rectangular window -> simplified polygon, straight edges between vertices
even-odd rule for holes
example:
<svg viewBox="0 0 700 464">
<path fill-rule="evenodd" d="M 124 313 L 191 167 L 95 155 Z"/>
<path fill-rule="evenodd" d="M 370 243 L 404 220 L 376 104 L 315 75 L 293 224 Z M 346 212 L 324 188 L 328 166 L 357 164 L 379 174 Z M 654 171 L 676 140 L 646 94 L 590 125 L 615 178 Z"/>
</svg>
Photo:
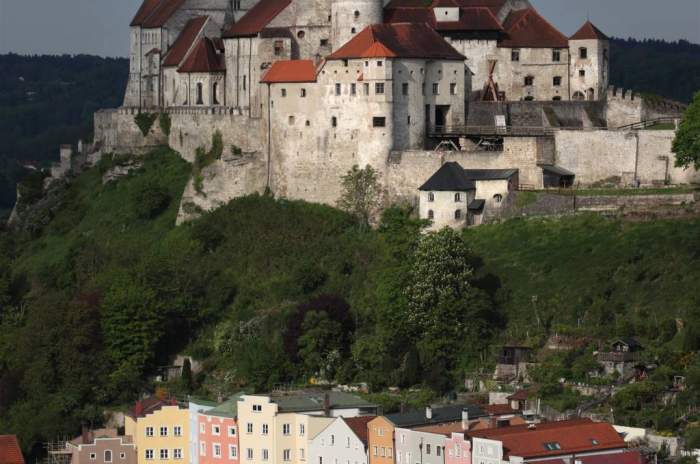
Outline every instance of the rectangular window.
<svg viewBox="0 0 700 464">
<path fill-rule="evenodd" d="M 262 432 L 260 432 L 264 435 L 268 435 L 269 433 L 269 429 L 268 424 L 262 424 Z"/>
<path fill-rule="evenodd" d="M 169 458 L 169 450 L 167 449 L 160 449 L 159 456 L 160 456 L 160 460 L 168 460 Z"/>
<path fill-rule="evenodd" d="M 126 458 L 126 453 L 122 452 L 121 454 L 120 452 L 120 459 L 123 460 Z"/>
<path fill-rule="evenodd" d="M 323 46 L 327 46 L 329 41 L 327 40 L 329 39 L 320 39 L 320 45 Z"/>
<path fill-rule="evenodd" d="M 236 445 L 229 445 L 229 458 L 232 459 L 236 459 L 237 457 L 237 449 Z"/>
<path fill-rule="evenodd" d="M 378 67 L 382 67 L 383 65 L 383 61 L 377 61 L 377 65 Z"/>
<path fill-rule="evenodd" d="M 231 437 L 232 437 L 236 436 L 236 427 L 234 426 L 229 426 L 228 429 L 228 436 Z"/>
<path fill-rule="evenodd" d="M 515 62 L 519 62 L 520 60 L 520 50 L 518 49 L 513 49 L 511 52 L 511 61 Z"/>
<path fill-rule="evenodd" d="M 584 70 L 580 70 L 579 72 L 579 76 L 581 77 L 585 77 L 586 73 L 586 71 Z"/>
<path fill-rule="evenodd" d="M 433 95 L 439 95 L 439 84 L 437 83 L 433 83 L 432 87 L 432 91 Z"/>
<path fill-rule="evenodd" d="M 291 429 L 290 424 L 283 424 L 282 431 L 284 436 L 285 435 L 290 435 L 290 431 Z"/>
<path fill-rule="evenodd" d="M 283 451 L 283 461 L 290 461 L 291 459 L 291 451 L 290 449 L 286 449 L 284 450 Z"/>
<path fill-rule="evenodd" d="M 96 453 L 90 453 L 90 460 L 96 460 Z"/>
<path fill-rule="evenodd" d="M 212 449 L 213 457 L 217 458 L 221 458 L 221 445 L 217 443 L 214 443 Z"/>
<path fill-rule="evenodd" d="M 555 76 L 553 79 L 553 84 L 556 88 L 557 87 L 561 86 L 562 80 L 563 79 L 559 76 Z"/>
<path fill-rule="evenodd" d="M 206 442 L 200 442 L 200 456 L 206 456 Z"/>
<path fill-rule="evenodd" d="M 425 96 L 426 84 L 424 83 L 422 83 L 421 88 L 421 92 L 423 96 Z"/>
<path fill-rule="evenodd" d="M 154 456 L 154 450 L 152 449 L 146 449 L 145 452 L 145 459 L 148 460 L 153 460 Z"/>
<path fill-rule="evenodd" d="M 368 96 L 370 91 L 370 88 L 368 83 L 365 83 L 364 85 L 363 83 L 364 93 L 367 97 Z"/>
<path fill-rule="evenodd" d="M 274 43 L 274 54 L 275 56 L 279 56 L 282 54 L 284 46 L 283 43 L 284 42 L 280 40 L 276 40 Z"/>
<path fill-rule="evenodd" d="M 181 460 L 182 458 L 182 449 L 176 448 L 174 449 L 173 450 L 173 458 L 176 460 Z"/>
<path fill-rule="evenodd" d="M 154 428 L 152 427 L 146 427 L 145 429 L 145 433 L 146 437 L 153 437 L 154 435 Z"/>
<path fill-rule="evenodd" d="M 243 90 L 245 91 L 247 88 L 247 76 L 244 75 L 243 78 Z"/>
<path fill-rule="evenodd" d="M 431 454 L 431 446 L 430 444 L 426 444 L 426 454 L 429 455 Z"/>
<path fill-rule="evenodd" d="M 182 427 L 180 426 L 174 426 L 173 429 L 173 433 L 175 437 L 181 437 L 182 435 Z"/>
<path fill-rule="evenodd" d="M 161 426 L 159 430 L 161 438 L 162 437 L 166 437 L 168 434 L 168 428 L 165 426 Z"/>
<path fill-rule="evenodd" d="M 457 84 L 455 83 L 451 83 L 450 86 L 450 94 L 452 95 L 456 95 L 457 91 Z"/>
<path fill-rule="evenodd" d="M 305 434 L 305 424 L 300 424 L 299 427 L 299 436 L 304 436 Z"/>
<path fill-rule="evenodd" d="M 281 97 L 285 97 L 287 96 L 287 92 L 285 88 L 282 88 L 281 91 Z"/>
<path fill-rule="evenodd" d="M 199 427 L 200 434 L 204 434 L 206 430 L 206 426 L 205 423 L 201 423 L 200 422 Z"/>
<path fill-rule="evenodd" d="M 301 98 L 305 98 L 307 94 L 306 90 L 307 89 L 304 88 L 300 89 L 300 96 Z"/>
<path fill-rule="evenodd" d="M 402 94 L 405 96 L 407 96 L 409 92 L 409 84 L 407 83 L 403 83 L 402 86 Z"/>
<path fill-rule="evenodd" d="M 299 451 L 299 459 L 303 461 L 304 459 L 305 461 L 305 452 L 304 448 L 300 448 Z"/>
<path fill-rule="evenodd" d="M 350 87 L 350 94 L 354 96 L 355 94 L 356 96 L 356 84 L 354 83 L 352 83 Z"/>
<path fill-rule="evenodd" d="M 253 458 L 253 449 L 249 448 L 247 448 L 247 458 L 248 460 L 252 460 Z"/>
<path fill-rule="evenodd" d="M 373 117 L 373 127 L 385 127 L 386 125 L 386 118 L 384 117 Z"/>
<path fill-rule="evenodd" d="M 246 430 L 248 434 L 252 434 L 253 432 L 253 424 L 251 423 L 247 423 L 246 428 Z M 294 123 L 294 121 L 293 116 L 288 117 L 290 118 L 289 121 L 290 125 Z"/>
<path fill-rule="evenodd" d="M 262 406 L 258 404 L 254 404 L 252 407 L 253 412 L 261 412 L 262 410 Z"/>
<path fill-rule="evenodd" d="M 335 95 L 337 96 L 341 95 L 341 85 L 340 83 L 336 83 L 335 86 Z"/>
<path fill-rule="evenodd" d="M 269 453 L 268 449 L 263 449 L 262 452 L 262 459 L 263 461 L 267 461 L 269 458 Z"/>
<path fill-rule="evenodd" d="M 375 94 L 379 95 L 384 94 L 384 83 L 375 83 Z"/>
<path fill-rule="evenodd" d="M 582 47 L 579 50 L 579 55 L 581 59 L 587 59 L 588 56 L 587 49 L 588 48 Z"/>
<path fill-rule="evenodd" d="M 561 60 L 561 50 L 559 49 L 553 49 L 552 54 L 552 61 L 555 62 L 560 62 Z"/>
</svg>

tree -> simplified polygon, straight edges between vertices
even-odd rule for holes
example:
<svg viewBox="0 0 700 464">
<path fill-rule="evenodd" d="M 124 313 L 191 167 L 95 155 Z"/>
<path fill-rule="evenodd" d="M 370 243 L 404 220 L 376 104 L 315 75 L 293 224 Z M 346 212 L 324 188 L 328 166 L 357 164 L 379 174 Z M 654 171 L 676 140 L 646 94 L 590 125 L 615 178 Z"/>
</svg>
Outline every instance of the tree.
<svg viewBox="0 0 700 464">
<path fill-rule="evenodd" d="M 193 386 L 193 380 L 191 367 L 191 363 L 189 358 L 185 358 L 183 363 L 181 376 L 181 380 L 182 386 L 186 393 L 191 393 Z"/>
<path fill-rule="evenodd" d="M 308 373 L 313 374 L 318 374 L 323 378 L 329 380 L 333 379 L 341 361 L 340 352 L 342 348 L 342 327 L 340 323 L 331 319 L 328 313 L 313 311 L 306 314 L 303 325 L 304 334 L 299 339 L 299 355 Z"/>
<path fill-rule="evenodd" d="M 672 149 L 676 156 L 676 161 L 675 163 L 677 167 L 688 168 L 692 166 L 696 169 L 700 169 L 700 92 L 698 92 L 687 109 L 674 139 Z"/>
<path fill-rule="evenodd" d="M 380 175 L 369 164 L 362 170 L 356 165 L 341 178 L 343 192 L 338 202 L 338 207 L 356 217 L 360 222 L 363 227 L 368 227 L 376 216 L 381 208 L 384 198 L 384 193 L 380 184 Z"/>
</svg>

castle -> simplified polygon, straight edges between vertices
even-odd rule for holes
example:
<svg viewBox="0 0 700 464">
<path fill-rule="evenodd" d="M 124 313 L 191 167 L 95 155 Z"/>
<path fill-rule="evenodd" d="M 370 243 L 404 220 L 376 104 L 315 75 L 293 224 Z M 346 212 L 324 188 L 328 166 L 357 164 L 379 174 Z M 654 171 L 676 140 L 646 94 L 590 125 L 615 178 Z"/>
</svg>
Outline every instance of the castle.
<svg viewBox="0 0 700 464">
<path fill-rule="evenodd" d="M 538 189 L 561 183 L 589 184 L 614 177 L 622 184 L 688 183 L 699 180 L 698 172 L 670 168 L 668 161 L 673 131 L 641 131 L 633 124 L 651 120 L 672 121 L 680 117 L 684 107 L 672 102 L 649 102 L 631 93 L 609 88 L 610 45 L 607 37 L 589 21 L 568 39 L 536 11 L 527 0 L 255 0 L 145 0 L 130 25 L 130 76 L 122 108 L 97 112 L 95 119 L 95 148 L 98 153 L 145 150 L 165 142 L 191 162 L 198 148 L 211 146 L 213 133 L 220 133 L 227 149 L 219 161 L 205 170 L 201 187 L 191 183 L 183 199 L 182 218 L 195 209 L 211 209 L 237 196 L 270 189 L 276 196 L 333 204 L 341 194 L 340 177 L 354 165 L 371 166 L 378 171 L 391 201 L 418 203 L 419 188 L 447 162 L 455 162 L 467 170 L 517 170 L 517 183 Z M 168 134 L 156 127 L 144 138 L 133 120 L 139 112 L 167 113 L 173 122 Z"/>
</svg>

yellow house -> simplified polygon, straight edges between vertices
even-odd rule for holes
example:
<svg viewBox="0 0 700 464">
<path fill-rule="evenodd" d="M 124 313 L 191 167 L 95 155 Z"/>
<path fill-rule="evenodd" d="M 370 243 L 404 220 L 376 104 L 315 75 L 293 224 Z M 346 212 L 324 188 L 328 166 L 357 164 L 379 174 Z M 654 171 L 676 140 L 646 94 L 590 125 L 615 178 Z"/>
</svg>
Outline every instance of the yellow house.
<svg viewBox="0 0 700 464">
<path fill-rule="evenodd" d="M 190 460 L 189 451 L 189 410 L 180 406 L 174 401 L 165 401 L 154 398 L 149 398 L 136 403 L 133 409 L 128 412 L 125 417 L 125 434 L 132 436 L 137 449 L 138 456 L 137 460 L 138 464 L 189 464 Z"/>
<path fill-rule="evenodd" d="M 376 411 L 376 406 L 354 396 L 337 392 L 301 391 L 295 392 L 276 393 L 269 395 L 244 395 L 238 403 L 238 412 L 240 460 L 241 464 L 268 464 L 272 463 L 297 464 L 314 464 L 309 462 L 310 443 L 313 438 L 334 421 L 334 417 L 355 417 Z"/>
</svg>

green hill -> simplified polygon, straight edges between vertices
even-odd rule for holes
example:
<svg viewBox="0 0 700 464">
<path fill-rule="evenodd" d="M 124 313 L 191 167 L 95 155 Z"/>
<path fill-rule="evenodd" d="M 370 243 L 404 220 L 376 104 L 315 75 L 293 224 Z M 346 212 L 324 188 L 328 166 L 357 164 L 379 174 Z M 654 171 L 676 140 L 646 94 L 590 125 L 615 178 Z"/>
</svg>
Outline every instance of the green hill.
<svg viewBox="0 0 700 464">
<path fill-rule="evenodd" d="M 441 392 L 460 387 L 465 372 L 492 366 L 494 348 L 504 341 L 541 346 L 546 336 L 555 331 L 586 335 L 596 344 L 616 335 L 636 335 L 670 372 L 693 373 L 698 360 L 677 361 L 698 345 L 700 220 L 625 222 L 590 215 L 544 220 L 518 220 L 428 239 L 421 238 L 420 225 L 401 209 L 388 210 L 379 229 L 365 231 L 348 215 L 330 207 L 258 196 L 238 199 L 192 223 L 174 227 L 180 197 L 192 168 L 170 150 L 162 149 L 148 156 L 139 170 L 103 186 L 103 175 L 117 160 L 106 160 L 67 187 L 57 187 L 26 216 L 22 231 L 0 234 L 0 432 L 19 433 L 24 447 L 35 455 L 42 440 L 78 432 L 83 421 L 100 422 L 103 408 L 128 404 L 142 391 L 154 388 L 153 378 L 175 353 L 187 353 L 204 362 L 204 371 L 191 379 L 172 379 L 165 387 L 178 394 L 265 390 L 280 382 L 304 382 L 317 375 L 341 382 L 365 381 L 378 390 L 390 385 L 423 385 Z M 576 376 L 576 354 L 558 360 L 551 373 Z M 456 292 L 430 294 L 443 286 Z M 427 277 L 434 285 L 420 286 Z M 465 262 L 476 269 L 471 276 Z"/>
</svg>

